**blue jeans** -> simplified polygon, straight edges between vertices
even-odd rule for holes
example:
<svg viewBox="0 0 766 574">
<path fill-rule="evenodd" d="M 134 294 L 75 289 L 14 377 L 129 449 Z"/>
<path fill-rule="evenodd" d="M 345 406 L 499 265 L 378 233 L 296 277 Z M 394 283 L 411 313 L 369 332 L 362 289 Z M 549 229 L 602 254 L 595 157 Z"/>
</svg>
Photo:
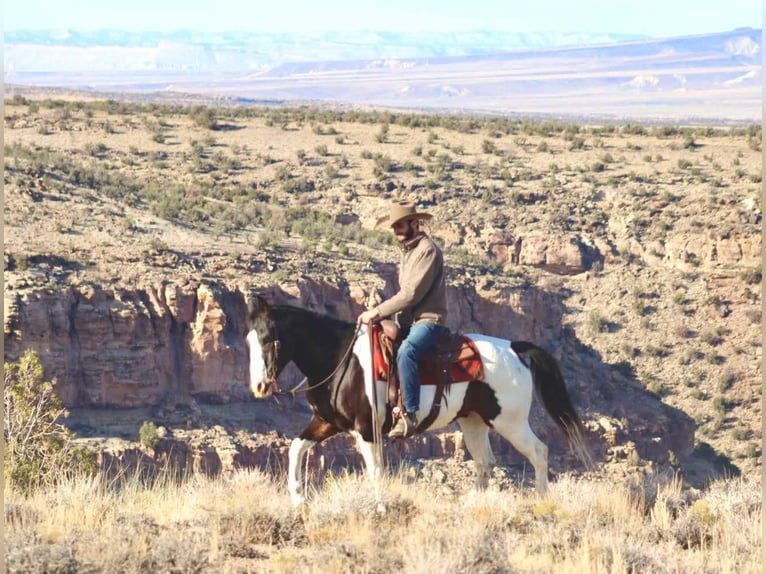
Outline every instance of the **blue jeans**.
<svg viewBox="0 0 766 574">
<path fill-rule="evenodd" d="M 402 388 L 405 413 L 415 413 L 419 410 L 420 393 L 419 362 L 438 342 L 448 328 L 434 323 L 416 323 L 411 326 L 397 353 L 397 365 Z"/>
</svg>

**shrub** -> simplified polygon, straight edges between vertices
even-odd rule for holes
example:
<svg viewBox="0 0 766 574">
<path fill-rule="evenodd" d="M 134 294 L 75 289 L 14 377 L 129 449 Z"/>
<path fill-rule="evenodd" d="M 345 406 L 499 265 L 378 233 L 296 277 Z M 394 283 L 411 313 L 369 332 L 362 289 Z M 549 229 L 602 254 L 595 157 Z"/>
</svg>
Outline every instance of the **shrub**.
<svg viewBox="0 0 766 574">
<path fill-rule="evenodd" d="M 379 143 L 386 143 L 388 138 L 389 128 L 388 124 L 383 124 L 381 128 L 380 132 L 375 135 L 375 140 Z"/>
<path fill-rule="evenodd" d="M 667 351 L 665 349 L 650 344 L 645 347 L 645 352 L 647 356 L 654 357 L 663 357 L 667 355 Z"/>
<path fill-rule="evenodd" d="M 158 428 L 154 422 L 150 421 L 145 421 L 141 426 L 139 430 L 139 437 L 141 445 L 149 449 L 154 449 L 158 443 L 160 439 Z"/>
<path fill-rule="evenodd" d="M 44 380 L 44 372 L 36 352 L 28 349 L 17 363 L 4 363 L 4 398 L 5 416 L 4 437 L 6 444 L 4 459 L 6 485 L 17 489 L 26 495 L 40 487 L 53 484 L 65 477 L 80 474 L 94 474 L 96 470 L 95 458 L 92 453 L 73 444 L 74 434 L 58 421 L 69 414 L 54 392 L 54 383 Z"/>
<path fill-rule="evenodd" d="M 683 148 L 694 151 L 697 147 L 701 147 L 701 144 L 697 144 L 692 136 L 687 136 L 684 140 L 683 144 Z"/>
<path fill-rule="evenodd" d="M 718 395 L 713 399 L 712 404 L 713 408 L 715 412 L 722 415 L 726 413 L 728 409 L 729 405 L 726 399 L 722 395 Z"/>
<path fill-rule="evenodd" d="M 495 152 L 496 150 L 495 144 L 492 141 L 484 139 L 486 140 L 483 140 L 481 145 L 482 149 L 482 152 L 486 154 L 491 154 Z"/>
<path fill-rule="evenodd" d="M 745 282 L 750 285 L 760 284 L 762 280 L 762 269 L 760 265 L 757 267 L 752 269 L 748 269 L 743 271 L 739 273 L 739 278 Z"/>
<path fill-rule="evenodd" d="M 596 333 L 604 333 L 609 331 L 609 324 L 607 320 L 599 314 L 595 312 L 591 312 L 588 317 L 588 324 L 591 332 Z"/>
<path fill-rule="evenodd" d="M 190 110 L 190 115 L 195 124 L 206 129 L 214 130 L 218 127 L 215 110 L 213 109 L 202 106 L 193 106 Z"/>
<path fill-rule="evenodd" d="M 574 137 L 571 141 L 569 147 L 569 151 L 581 150 L 585 148 L 585 140 L 580 137 Z"/>
</svg>

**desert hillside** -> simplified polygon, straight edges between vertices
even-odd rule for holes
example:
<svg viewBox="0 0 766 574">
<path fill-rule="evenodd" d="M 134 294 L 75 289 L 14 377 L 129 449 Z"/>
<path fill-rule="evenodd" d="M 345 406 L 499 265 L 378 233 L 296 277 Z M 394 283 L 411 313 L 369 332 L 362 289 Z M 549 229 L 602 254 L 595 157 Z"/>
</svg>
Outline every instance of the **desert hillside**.
<svg viewBox="0 0 766 574">
<path fill-rule="evenodd" d="M 208 414 L 196 421 L 228 420 L 225 409 L 252 405 L 262 417 L 252 432 L 266 438 L 276 425 L 280 440 L 300 426 L 285 411 L 251 403 L 245 381 L 241 302 L 255 291 L 351 320 L 367 301 L 392 293 L 396 254 L 389 235 L 372 227 L 392 199 L 416 200 L 435 217 L 428 231 L 444 246 L 449 267 L 451 324 L 456 329 L 538 341 L 560 359 L 602 461 L 638 465 L 644 459 L 694 470 L 754 474 L 761 469 L 761 126 L 713 127 L 594 125 L 376 111 L 136 103 L 39 92 L 7 96 L 4 111 L 5 361 L 16 359 L 27 347 L 37 350 L 49 376 L 55 377 L 83 437 L 129 437 L 130 421 L 118 429 L 115 422 L 130 406 L 161 422 L 170 395 L 182 394 Z M 196 426 L 192 416 L 186 429 L 171 430 L 179 441 Z"/>
</svg>

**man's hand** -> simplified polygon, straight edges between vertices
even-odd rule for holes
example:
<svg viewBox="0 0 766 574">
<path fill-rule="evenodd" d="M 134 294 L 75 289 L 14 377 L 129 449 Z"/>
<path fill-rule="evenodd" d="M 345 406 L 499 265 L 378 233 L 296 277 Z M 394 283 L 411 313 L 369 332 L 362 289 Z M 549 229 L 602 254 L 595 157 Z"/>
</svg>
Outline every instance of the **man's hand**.
<svg viewBox="0 0 766 574">
<path fill-rule="evenodd" d="M 357 319 L 357 324 L 366 324 L 377 319 L 381 317 L 377 309 L 378 308 L 374 308 L 369 310 L 362 312 Z"/>
</svg>

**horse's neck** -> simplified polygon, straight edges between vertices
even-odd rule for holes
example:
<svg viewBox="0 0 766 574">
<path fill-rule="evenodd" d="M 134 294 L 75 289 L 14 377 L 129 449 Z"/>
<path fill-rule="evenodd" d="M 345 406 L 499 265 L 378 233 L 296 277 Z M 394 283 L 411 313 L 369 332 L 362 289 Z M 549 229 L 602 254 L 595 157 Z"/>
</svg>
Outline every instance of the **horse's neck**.
<svg viewBox="0 0 766 574">
<path fill-rule="evenodd" d="M 280 308 L 275 315 L 280 339 L 289 340 L 292 353 L 290 359 L 308 379 L 324 378 L 336 367 L 341 355 L 345 349 L 340 348 L 349 341 L 347 334 L 351 332 L 352 325 L 327 316 L 323 316 L 301 308 L 284 306 Z"/>
</svg>

